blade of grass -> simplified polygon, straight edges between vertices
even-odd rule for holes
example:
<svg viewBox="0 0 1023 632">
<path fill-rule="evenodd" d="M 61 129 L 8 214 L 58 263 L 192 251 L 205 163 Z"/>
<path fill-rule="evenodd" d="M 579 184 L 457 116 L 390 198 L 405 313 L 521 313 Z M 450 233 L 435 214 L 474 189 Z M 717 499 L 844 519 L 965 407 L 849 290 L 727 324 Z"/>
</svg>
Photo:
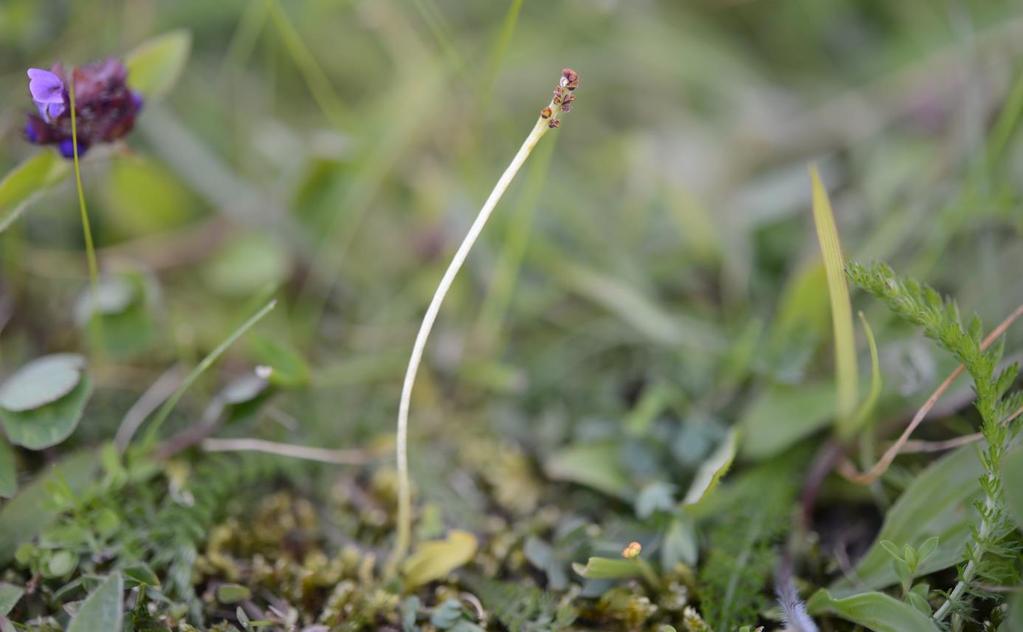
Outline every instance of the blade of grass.
<svg viewBox="0 0 1023 632">
<path fill-rule="evenodd" d="M 813 196 L 812 209 L 819 243 L 827 277 L 835 346 L 835 365 L 837 390 L 836 407 L 838 433 L 843 438 L 848 438 L 855 432 L 857 420 L 855 414 L 859 388 L 858 383 L 858 372 L 850 300 L 845 275 L 845 266 L 831 204 L 827 192 L 822 183 L 816 165 L 810 165 Z"/>
<path fill-rule="evenodd" d="M 413 4 L 440 47 L 448 65 L 453 69 L 458 71 L 465 67 L 464 61 L 454 44 L 450 34 L 450 30 L 443 15 L 432 0 L 413 0 Z"/>
<path fill-rule="evenodd" d="M 487 65 L 488 70 L 485 74 L 485 83 L 482 93 L 481 101 L 484 106 L 481 110 L 485 110 L 493 91 L 498 71 L 506 55 L 518 23 L 518 19 L 523 5 L 523 0 L 512 0 L 510 5 L 502 21 L 500 28 L 493 44 Z"/>
<path fill-rule="evenodd" d="M 315 101 L 324 114 L 337 129 L 343 131 L 349 128 L 353 118 L 332 87 L 328 77 L 295 27 L 290 21 L 277 0 L 267 0 L 272 21 L 289 55 L 303 77 Z"/>
<path fill-rule="evenodd" d="M 86 252 L 90 283 L 91 300 L 94 307 L 98 305 L 99 296 L 98 287 L 98 265 L 81 176 L 77 127 L 75 84 L 74 75 L 76 70 L 72 67 L 68 88 L 71 124 L 73 155 L 73 166 Z M 103 341 L 102 316 L 96 308 L 96 314 L 89 320 L 89 326 L 97 354 L 103 354 Z"/>
<path fill-rule="evenodd" d="M 211 367 L 228 348 L 272 310 L 276 304 L 276 299 L 270 301 L 235 330 L 214 349 L 198 363 L 194 369 L 188 374 L 175 391 L 159 410 L 149 427 L 143 442 L 144 447 L 154 445 L 157 433 L 184 394 L 207 369 Z M 131 438 L 127 436 L 125 443 Z"/>
<path fill-rule="evenodd" d="M 855 430 L 867 424 L 872 414 L 883 387 L 883 382 L 880 370 L 878 350 L 873 332 L 863 313 L 858 311 L 858 316 L 864 329 L 869 349 L 871 365 L 871 382 L 867 397 L 863 400 L 853 416 L 851 426 Z"/>
</svg>

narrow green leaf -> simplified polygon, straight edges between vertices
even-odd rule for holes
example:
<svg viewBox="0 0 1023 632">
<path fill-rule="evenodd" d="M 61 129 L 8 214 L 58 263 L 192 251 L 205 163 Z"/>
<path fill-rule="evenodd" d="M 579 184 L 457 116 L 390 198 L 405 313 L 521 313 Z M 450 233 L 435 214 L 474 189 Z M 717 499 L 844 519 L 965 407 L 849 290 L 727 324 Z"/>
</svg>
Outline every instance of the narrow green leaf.
<svg viewBox="0 0 1023 632">
<path fill-rule="evenodd" d="M 1009 482 L 1003 488 L 1006 504 L 1010 514 L 1014 519 L 1018 527 L 1023 529 L 1023 485 L 1019 484 L 1023 481 L 1023 448 L 1017 446 L 1002 458 L 1002 480 Z"/>
<path fill-rule="evenodd" d="M 183 30 L 176 30 L 148 40 L 126 56 L 125 62 L 128 72 L 128 84 L 135 90 L 139 92 L 148 100 L 155 100 L 169 92 L 182 73 L 189 57 L 192 39 L 190 32 Z"/>
<path fill-rule="evenodd" d="M 102 583 L 86 598 L 78 612 L 67 628 L 67 632 L 84 632 L 117 631 L 122 629 L 123 615 L 123 580 L 120 573 L 115 572 Z"/>
<path fill-rule="evenodd" d="M 0 498 L 10 498 L 14 496 L 17 490 L 17 480 L 15 464 L 15 456 L 12 447 L 4 438 L 0 437 Z"/>
<path fill-rule="evenodd" d="M 229 583 L 218 586 L 216 590 L 216 600 L 222 604 L 236 604 L 251 598 L 251 590 L 247 587 L 242 585 Z"/>
<path fill-rule="evenodd" d="M 1008 610 L 1005 619 L 999 629 L 999 632 L 1017 632 L 1023 629 L 1023 593 L 1018 592 L 1009 598 Z"/>
<path fill-rule="evenodd" d="M 878 350 L 873 332 L 863 313 L 859 311 L 858 316 L 864 329 L 868 344 L 871 363 L 871 382 L 870 389 L 866 397 L 857 409 L 849 424 L 852 433 L 860 429 L 870 420 L 883 387 L 883 382 L 880 370 Z"/>
<path fill-rule="evenodd" d="M 477 551 L 477 538 L 471 533 L 459 530 L 452 530 L 446 539 L 424 542 L 405 560 L 402 567 L 406 588 L 411 589 L 445 577 L 454 570 L 470 561 Z"/>
<path fill-rule="evenodd" d="M 143 585 L 155 588 L 159 588 L 161 584 L 155 572 L 146 564 L 142 562 L 136 562 L 124 568 L 123 573 L 126 581 L 126 585 L 130 588 Z"/>
<path fill-rule="evenodd" d="M 0 182 L 0 232 L 4 231 L 23 212 L 36 196 L 64 179 L 70 172 L 68 163 L 53 151 L 40 151 L 9 172 Z"/>
<path fill-rule="evenodd" d="M 939 632 L 938 628 L 929 617 L 910 605 L 883 593 L 875 592 L 863 593 L 840 599 L 835 598 L 825 590 L 820 590 L 808 601 L 807 606 L 810 612 L 815 614 L 829 612 L 847 620 L 877 632 Z"/>
<path fill-rule="evenodd" d="M 850 437 L 855 429 L 851 422 L 855 421 L 854 414 L 859 391 L 857 361 L 851 307 L 844 269 L 845 265 L 831 204 L 827 192 L 822 183 L 816 166 L 811 164 L 810 171 L 813 194 L 813 215 L 827 278 L 835 346 L 835 360 L 837 395 L 836 404 L 838 431 L 844 437 Z"/>
<path fill-rule="evenodd" d="M 876 590 L 896 583 L 898 578 L 891 564 L 891 557 L 880 542 L 888 540 L 899 550 L 908 544 L 918 548 L 931 537 L 937 536 L 939 540 L 937 547 L 931 555 L 920 564 L 916 574 L 925 575 L 955 565 L 963 559 L 964 548 L 973 522 L 972 500 L 981 492 L 976 482 L 983 470 L 978 460 L 976 446 L 964 446 L 933 463 L 918 475 L 889 510 L 875 542 L 853 570 L 851 577 L 835 583 L 829 588 L 835 596 L 842 597 L 864 590 Z"/>
<path fill-rule="evenodd" d="M 698 469 L 684 500 L 682 505 L 693 505 L 704 499 L 716 486 L 719 481 L 727 472 L 735 458 L 738 444 L 739 434 L 737 430 L 732 430 L 718 448 Z"/>
<path fill-rule="evenodd" d="M 618 558 L 590 557 L 585 566 L 577 563 L 573 563 L 573 570 L 579 575 L 588 579 L 623 579 L 643 576 L 643 571 L 640 560 L 636 558 L 632 559 Z"/>
<path fill-rule="evenodd" d="M 545 471 L 548 477 L 555 480 L 575 482 L 592 488 L 612 496 L 631 502 L 636 490 L 621 467 L 617 445 L 613 443 L 594 443 L 568 446 L 553 454 L 545 463 Z"/>
</svg>

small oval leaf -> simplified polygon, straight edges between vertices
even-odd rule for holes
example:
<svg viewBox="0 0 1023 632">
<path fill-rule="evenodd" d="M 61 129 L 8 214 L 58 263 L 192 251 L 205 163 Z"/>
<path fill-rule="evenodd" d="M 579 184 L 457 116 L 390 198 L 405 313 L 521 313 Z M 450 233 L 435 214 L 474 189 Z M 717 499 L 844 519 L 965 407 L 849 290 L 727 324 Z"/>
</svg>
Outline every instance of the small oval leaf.
<svg viewBox="0 0 1023 632">
<path fill-rule="evenodd" d="M 120 573 L 113 573 L 86 598 L 78 612 L 67 628 L 67 632 L 97 632 L 103 630 L 113 631 L 122 629 L 123 611 L 123 580 Z"/>
<path fill-rule="evenodd" d="M 191 33 L 185 30 L 176 30 L 146 41 L 129 54 L 124 61 L 128 71 L 128 83 L 131 88 L 139 92 L 148 100 L 157 99 L 168 93 L 180 76 L 187 62 L 191 47 Z"/>
<path fill-rule="evenodd" d="M 33 450 L 39 450 L 51 447 L 65 440 L 76 428 L 92 391 L 92 385 L 87 375 L 83 373 L 76 387 L 67 395 L 53 403 L 31 410 L 17 412 L 0 408 L 0 422 L 11 443 Z"/>
<path fill-rule="evenodd" d="M 0 387 L 0 408 L 13 412 L 21 412 L 31 410 L 55 402 L 69 393 L 77 386 L 81 379 L 86 362 L 82 356 L 74 354 L 54 354 L 35 359 L 22 367 Z"/>
<path fill-rule="evenodd" d="M 551 479 L 572 482 L 587 486 L 609 495 L 631 502 L 634 498 L 636 491 L 620 464 L 619 455 L 619 446 L 613 443 L 593 443 L 568 446 L 551 455 L 544 467 L 546 475 Z"/>
<path fill-rule="evenodd" d="M 643 572 L 640 561 L 636 559 L 589 557 L 586 566 L 576 563 L 572 564 L 573 570 L 579 575 L 588 579 L 600 580 L 605 579 L 622 579 L 642 576 Z"/>
<path fill-rule="evenodd" d="M 219 585 L 216 590 L 216 600 L 222 604 L 236 604 L 247 600 L 251 598 L 251 591 L 248 587 L 238 584 L 233 584 L 232 583 Z"/>
<path fill-rule="evenodd" d="M 477 540 L 473 534 L 465 531 L 452 530 L 446 539 L 424 542 L 418 548 L 402 565 L 407 589 L 411 589 L 444 577 L 473 558 L 477 548 Z"/>
</svg>

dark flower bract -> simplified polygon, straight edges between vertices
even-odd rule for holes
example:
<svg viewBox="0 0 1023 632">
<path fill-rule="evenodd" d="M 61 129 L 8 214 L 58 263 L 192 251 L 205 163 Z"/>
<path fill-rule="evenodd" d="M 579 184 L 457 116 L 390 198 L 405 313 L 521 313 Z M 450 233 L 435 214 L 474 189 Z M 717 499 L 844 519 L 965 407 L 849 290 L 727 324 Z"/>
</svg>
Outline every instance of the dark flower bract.
<svg viewBox="0 0 1023 632">
<path fill-rule="evenodd" d="M 143 103 L 141 96 L 127 86 L 127 70 L 118 59 L 108 59 L 76 68 L 71 73 L 75 94 L 75 112 L 79 155 L 83 154 L 93 145 L 116 141 L 131 131 Z M 72 158 L 74 151 L 73 146 L 68 78 L 62 66 L 58 64 L 47 70 L 33 67 L 28 70 L 29 91 L 38 111 L 29 115 L 24 130 L 26 139 L 33 144 L 54 145 L 65 158 Z"/>
</svg>

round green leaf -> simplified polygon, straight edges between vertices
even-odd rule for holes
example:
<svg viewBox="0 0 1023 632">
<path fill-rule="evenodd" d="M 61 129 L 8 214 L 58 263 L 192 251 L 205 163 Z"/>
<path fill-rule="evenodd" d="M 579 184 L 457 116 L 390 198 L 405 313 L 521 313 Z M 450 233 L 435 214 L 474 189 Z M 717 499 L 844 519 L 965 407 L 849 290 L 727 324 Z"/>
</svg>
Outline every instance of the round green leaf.
<svg viewBox="0 0 1023 632">
<path fill-rule="evenodd" d="M 68 575 L 77 567 L 78 561 L 77 557 L 68 550 L 58 550 L 49 559 L 43 574 L 52 578 L 64 577 Z"/>
<path fill-rule="evenodd" d="M 85 406 L 91 394 L 92 386 L 88 376 L 82 373 L 79 382 L 67 395 L 52 403 L 32 410 L 14 411 L 0 408 L 0 422 L 10 442 L 32 450 L 41 450 L 62 442 L 74 431 L 82 415 Z"/>
<path fill-rule="evenodd" d="M 0 408 L 13 412 L 29 411 L 54 402 L 68 394 L 81 380 L 85 364 L 84 357 L 74 354 L 55 354 L 36 359 L 23 366 L 0 387 Z"/>
</svg>

